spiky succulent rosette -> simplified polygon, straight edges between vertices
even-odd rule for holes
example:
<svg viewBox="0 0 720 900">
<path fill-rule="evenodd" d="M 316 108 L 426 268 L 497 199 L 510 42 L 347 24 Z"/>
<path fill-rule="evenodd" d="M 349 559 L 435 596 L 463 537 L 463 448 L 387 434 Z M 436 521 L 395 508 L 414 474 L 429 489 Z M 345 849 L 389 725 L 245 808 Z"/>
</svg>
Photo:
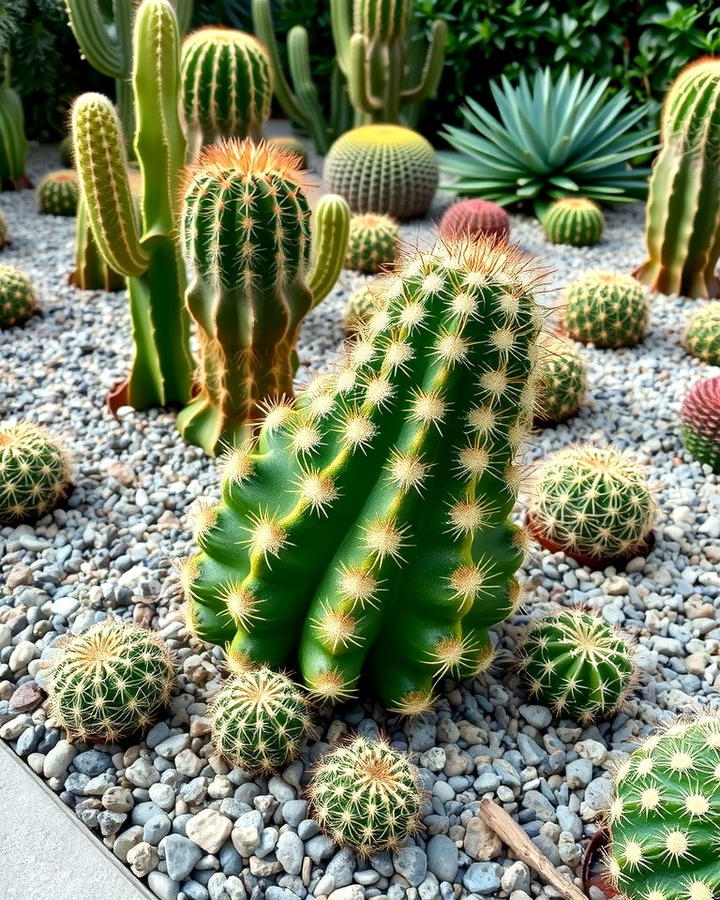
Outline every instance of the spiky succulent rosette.
<svg viewBox="0 0 720 900">
<path fill-rule="evenodd" d="M 341 846 L 350 848 L 362 857 L 396 847 L 419 827 L 422 794 L 417 775 L 407 756 L 397 751 L 384 740 L 371 741 L 358 735 L 349 743 L 339 746 L 322 757 L 313 775 L 308 790 L 315 818 L 322 828 Z"/>
<path fill-rule="evenodd" d="M 68 491 L 71 476 L 69 459 L 63 448 L 54 440 L 46 429 L 28 422 L 21 422 L 15 425 L 0 426 L 0 524 L 5 524 L 39 518 L 52 509 Z"/>
<path fill-rule="evenodd" d="M 38 184 L 36 195 L 40 213 L 60 216 L 72 216 L 76 214 L 79 194 L 77 173 L 72 169 L 68 169 L 47 173 Z"/>
<path fill-rule="evenodd" d="M 540 343 L 540 356 L 535 421 L 541 424 L 559 423 L 574 415 L 581 405 L 586 392 L 587 382 L 586 366 L 580 351 L 574 344 L 558 335 L 548 334 L 543 336 Z"/>
<path fill-rule="evenodd" d="M 700 381 L 694 385 L 685 397 L 681 411 L 682 433 L 683 444 L 696 460 L 709 466 L 715 474 L 720 474 L 720 375 Z"/>
<path fill-rule="evenodd" d="M 604 218 L 599 206 L 589 199 L 568 197 L 556 200 L 549 208 L 543 220 L 543 226 L 547 239 L 555 244 L 562 244 L 580 247 L 594 245 L 600 240 L 604 226 Z"/>
<path fill-rule="evenodd" d="M 49 666 L 47 687 L 52 713 L 69 738 L 82 740 L 97 739 L 112 742 L 149 727 L 170 698 L 175 674 L 172 655 L 163 641 L 157 634 L 114 618 L 110 618 L 63 642 Z"/>
<path fill-rule="evenodd" d="M 506 211 L 498 204 L 491 201 L 471 198 L 454 203 L 443 214 L 439 227 L 439 232 L 444 239 L 455 239 L 461 237 L 475 237 L 483 235 L 501 238 L 507 238 L 509 234 L 509 217 Z"/>
<path fill-rule="evenodd" d="M 372 213 L 351 217 L 347 255 L 345 261 L 345 268 L 366 273 L 376 273 L 384 266 L 393 262 L 397 255 L 400 236 L 398 226 L 391 217 Z"/>
<path fill-rule="evenodd" d="M 696 358 L 711 365 L 720 366 L 720 302 L 708 303 L 697 310 L 689 321 L 684 340 L 685 345 L 689 353 Z"/>
<path fill-rule="evenodd" d="M 383 277 L 379 276 L 370 280 L 351 294 L 346 303 L 343 314 L 346 332 L 350 334 L 358 333 L 371 319 L 378 307 L 382 302 L 382 293 Z"/>
<path fill-rule="evenodd" d="M 632 687 L 635 673 L 631 645 L 627 637 L 598 617 L 582 610 L 558 608 L 546 617 L 537 620 L 530 625 L 521 643 L 518 654 L 521 676 L 532 698 L 538 699 L 550 708 L 558 718 L 572 718 L 585 726 L 600 718 L 609 717 L 621 707 Z"/>
<path fill-rule="evenodd" d="M 608 865 L 613 882 L 622 896 L 640 900 L 714 900 L 720 893 L 720 862 L 718 852 L 718 835 L 720 828 L 720 716 L 704 715 L 693 721 L 679 723 L 646 741 L 617 772 L 610 814 L 612 842 Z"/>
<path fill-rule="evenodd" d="M 592 343 L 599 348 L 616 348 L 633 346 L 643 339 L 647 328 L 650 314 L 649 301 L 646 291 L 629 275 L 601 271 L 586 273 L 567 287 L 564 297 L 563 319 L 565 328 L 572 338 L 583 343 Z"/>
<path fill-rule="evenodd" d="M 212 728 L 212 741 L 215 748 L 233 765 L 249 771 L 266 771 L 283 767 L 298 756 L 310 726 L 307 699 L 299 687 L 286 676 L 266 668 L 239 671 L 228 680 L 214 697 L 209 712 Z"/>
<path fill-rule="evenodd" d="M 33 285 L 28 276 L 11 265 L 0 264 L 0 329 L 21 325 L 31 317 L 37 306 L 37 294 Z"/>
</svg>

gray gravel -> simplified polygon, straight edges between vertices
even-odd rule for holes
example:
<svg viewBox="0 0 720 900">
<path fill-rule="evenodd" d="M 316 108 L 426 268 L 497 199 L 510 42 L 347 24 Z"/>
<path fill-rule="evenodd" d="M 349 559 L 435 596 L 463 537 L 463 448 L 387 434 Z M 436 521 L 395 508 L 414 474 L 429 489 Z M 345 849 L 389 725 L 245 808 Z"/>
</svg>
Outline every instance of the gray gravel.
<svg viewBox="0 0 720 900">
<path fill-rule="evenodd" d="M 341 708 L 319 721 L 317 739 L 308 745 L 302 759 L 268 781 L 228 767 L 209 744 L 206 702 L 219 685 L 221 653 L 191 641 L 184 627 L 177 578 L 169 563 L 191 550 L 188 513 L 198 499 L 218 497 L 214 463 L 179 438 L 169 414 L 155 411 L 112 419 L 104 407 L 104 393 L 128 368 L 130 345 L 125 295 L 77 291 L 66 284 L 73 251 L 73 221 L 37 216 L 31 192 L 0 195 L 15 240 L 0 256 L 33 276 L 45 311 L 26 326 L 3 334 L 1 415 L 44 422 L 66 441 L 75 458 L 75 489 L 67 504 L 35 525 L 0 530 L 0 735 L 161 900 L 260 900 L 401 898 L 554 897 L 521 862 L 512 861 L 475 815 L 480 798 L 491 797 L 513 815 L 551 861 L 570 877 L 579 875 L 584 841 L 595 832 L 608 798 L 609 774 L 646 732 L 701 700 L 717 707 L 720 586 L 720 496 L 717 479 L 683 453 L 676 420 L 684 392 L 696 378 L 713 371 L 684 354 L 679 341 L 686 319 L 699 303 L 655 296 L 651 332 L 637 349 L 613 351 L 582 350 L 589 366 L 589 395 L 578 417 L 530 440 L 529 461 L 577 440 L 614 443 L 647 464 L 660 508 L 656 548 L 648 558 L 632 560 L 626 571 L 588 572 L 563 556 L 534 548 L 526 564 L 527 604 L 524 613 L 496 630 L 499 658 L 491 674 L 460 684 L 448 681 L 436 711 L 410 723 L 388 715 L 370 700 Z M 141 743 L 130 747 L 70 745 L 45 717 L 41 662 L 51 657 L 59 635 L 79 632 L 110 611 L 156 628 L 179 656 L 177 690 L 167 719 L 154 726 Z M 573 722 L 553 722 L 548 709 L 528 701 L 507 665 L 520 629 L 551 602 L 590 604 L 637 637 L 641 680 L 634 696 L 612 721 L 584 729 Z M 331 743 L 351 728 L 372 736 L 380 728 L 417 763 L 426 791 L 422 832 L 396 852 L 361 860 L 320 834 L 302 795 L 308 768 Z M 549 246 L 533 220 L 513 216 L 513 239 L 554 269 L 552 288 L 590 267 L 629 269 L 642 258 L 642 208 L 632 207 L 609 213 L 606 236 L 598 246 L 584 250 Z M 345 272 L 333 294 L 307 320 L 299 347 L 303 377 L 327 364 L 342 335 L 341 306 L 364 277 Z M 32 153 L 33 176 L 58 165 L 52 148 Z M 428 239 L 429 223 L 402 229 L 409 244 Z"/>
</svg>

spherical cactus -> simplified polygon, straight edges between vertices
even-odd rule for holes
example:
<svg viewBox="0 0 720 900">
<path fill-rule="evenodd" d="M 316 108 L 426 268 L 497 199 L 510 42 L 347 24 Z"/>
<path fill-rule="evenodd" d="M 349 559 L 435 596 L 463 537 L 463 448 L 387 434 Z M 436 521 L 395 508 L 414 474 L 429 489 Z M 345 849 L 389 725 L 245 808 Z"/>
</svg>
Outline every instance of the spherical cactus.
<svg viewBox="0 0 720 900">
<path fill-rule="evenodd" d="M 646 332 L 650 316 L 648 296 L 643 287 L 629 275 L 601 271 L 589 273 L 580 277 L 567 287 L 563 312 L 564 326 L 572 338 L 584 343 L 592 343 L 599 348 L 613 348 L 633 346 L 642 340 Z"/>
<path fill-rule="evenodd" d="M 692 387 L 685 399 L 681 410 L 682 438 L 684 446 L 696 460 L 710 467 L 714 473 L 720 474 L 720 375 L 700 381 Z"/>
<path fill-rule="evenodd" d="M 52 713 L 71 740 L 99 740 L 113 742 L 130 736 L 149 727 L 169 701 L 175 675 L 172 655 L 160 637 L 151 631 L 128 624 L 117 618 L 109 618 L 81 634 L 73 636 L 60 644 L 58 653 L 49 664 L 47 687 Z"/>
<path fill-rule="evenodd" d="M 0 268 L 0 329 L 7 328 L 22 324 L 31 317 L 37 305 L 37 295 L 32 283 L 26 275 L 10 265 L 2 264 Z"/>
<path fill-rule="evenodd" d="M 554 202 L 548 210 L 543 221 L 543 226 L 547 240 L 555 244 L 564 244 L 578 247 L 595 245 L 600 240 L 604 226 L 604 219 L 601 209 L 592 201 L 585 198 L 563 198 Z"/>
<path fill-rule="evenodd" d="M 710 715 L 676 724 L 645 742 L 617 772 L 610 812 L 612 843 L 608 863 L 610 875 L 620 895 L 638 900 L 712 900 L 720 894 L 720 863 L 718 859 L 718 836 L 720 821 L 717 787 L 720 776 L 720 717 Z"/>
<path fill-rule="evenodd" d="M 528 522 L 532 535 L 551 550 L 562 550 L 572 557 L 590 565 L 603 566 L 612 561 L 622 561 L 648 552 L 648 546 L 656 512 L 655 503 L 646 483 L 642 470 L 624 455 L 612 449 L 596 448 L 588 445 L 567 448 L 553 454 L 540 464 L 530 502 Z"/>
<path fill-rule="evenodd" d="M 68 169 L 74 168 L 74 157 L 72 135 L 69 134 L 64 137 L 59 145 L 58 151 L 60 162 L 63 168 Z"/>
<path fill-rule="evenodd" d="M 401 220 L 419 217 L 426 213 L 434 197 L 439 179 L 439 168 L 435 153 L 429 142 L 418 133 L 401 126 L 388 124 L 362 125 L 345 133 L 333 143 L 325 160 L 324 177 L 328 190 L 344 197 L 354 213 L 372 212 L 389 215 Z"/>
<path fill-rule="evenodd" d="M 398 227 L 391 217 L 371 213 L 362 215 L 353 216 L 350 222 L 350 229 L 345 267 L 351 270 L 375 274 L 378 270 L 396 259 L 400 235 Z"/>
<path fill-rule="evenodd" d="M 358 735 L 351 743 L 337 747 L 321 759 L 309 785 L 309 793 L 315 817 L 319 824 L 340 846 L 349 847 L 361 856 L 394 848 L 418 828 L 422 796 L 417 776 L 408 759 L 383 740 L 372 741 Z"/>
<path fill-rule="evenodd" d="M 369 322 L 381 299 L 383 277 L 376 277 L 360 287 L 350 296 L 345 306 L 344 312 L 345 330 L 351 334 L 359 331 L 365 323 Z"/>
<path fill-rule="evenodd" d="M 40 180 L 37 189 L 37 200 L 40 213 L 60 216 L 72 216 L 76 215 L 78 200 L 78 180 L 74 169 L 67 169 L 49 173 Z"/>
<path fill-rule="evenodd" d="M 288 678 L 267 668 L 243 671 L 232 676 L 223 686 L 215 697 L 210 708 L 213 746 L 233 765 L 250 771 L 258 770 L 267 771 L 283 767 L 298 756 L 310 726 L 307 700 L 301 689 Z"/>
<path fill-rule="evenodd" d="M 268 140 L 269 144 L 283 151 L 291 153 L 300 159 L 302 168 L 307 168 L 309 163 L 309 157 L 308 152 L 304 144 L 297 138 L 290 136 L 281 136 Z"/>
<path fill-rule="evenodd" d="M 684 340 L 685 345 L 689 353 L 698 359 L 711 365 L 720 366 L 720 302 L 706 304 L 694 313 L 689 322 Z"/>
<path fill-rule="evenodd" d="M 24 421 L 16 425 L 0 427 L 0 525 L 40 518 L 54 507 L 68 492 L 70 481 L 70 464 L 65 452 L 44 428 Z"/>
<path fill-rule="evenodd" d="M 531 696 L 547 705 L 558 718 L 571 718 L 584 725 L 611 715 L 621 707 L 632 687 L 635 671 L 631 647 L 627 638 L 600 618 L 581 610 L 560 610 L 531 624 L 522 640 L 518 655 L 521 676 Z"/>
<path fill-rule="evenodd" d="M 9 227 L 6 219 L 0 210 L 0 250 L 10 242 L 10 236 Z"/>
<path fill-rule="evenodd" d="M 579 349 L 572 343 L 556 335 L 548 334 L 543 337 L 540 343 L 540 364 L 537 386 L 535 421 L 540 424 L 549 424 L 562 422 L 576 413 L 583 401 L 587 385 L 586 367 Z"/>
<path fill-rule="evenodd" d="M 450 239 L 461 237 L 492 236 L 503 240 L 509 236 L 509 218 L 507 213 L 503 208 L 494 202 L 480 199 L 467 199 L 452 204 L 445 212 L 440 222 L 439 231 L 443 238 Z"/>
</svg>

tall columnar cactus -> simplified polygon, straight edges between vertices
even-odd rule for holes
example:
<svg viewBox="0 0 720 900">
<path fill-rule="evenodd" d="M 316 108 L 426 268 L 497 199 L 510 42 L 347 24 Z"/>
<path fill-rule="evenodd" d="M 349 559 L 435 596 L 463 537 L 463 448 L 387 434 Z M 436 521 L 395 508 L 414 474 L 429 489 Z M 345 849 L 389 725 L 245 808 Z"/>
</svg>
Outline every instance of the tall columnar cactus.
<svg viewBox="0 0 720 900">
<path fill-rule="evenodd" d="M 198 327 L 201 343 L 200 390 L 178 417 L 178 428 L 186 439 L 203 447 L 211 454 L 240 444 L 247 435 L 248 424 L 258 416 L 258 404 L 291 395 L 296 362 L 295 346 L 304 315 L 330 292 L 341 270 L 346 250 L 350 214 L 344 199 L 329 194 L 322 198 L 314 213 L 314 236 L 310 235 L 310 213 L 295 156 L 248 139 L 207 148 L 191 173 L 185 196 L 182 224 L 183 246 L 192 277 L 187 293 L 187 306 Z"/>
<path fill-rule="evenodd" d="M 39 183 L 36 194 L 40 213 L 60 216 L 76 216 L 78 204 L 78 180 L 74 169 L 65 169 L 45 174 Z"/>
<path fill-rule="evenodd" d="M 400 236 L 398 226 L 390 216 L 370 214 L 351 217 L 347 254 L 344 268 L 367 273 L 376 273 L 383 267 L 393 262 L 397 255 Z"/>
<path fill-rule="evenodd" d="M 682 433 L 683 444 L 695 459 L 711 468 L 714 473 L 720 474 L 720 375 L 702 380 L 693 386 L 685 397 L 681 411 Z"/>
<path fill-rule="evenodd" d="M 28 146 L 24 130 L 24 115 L 21 99 L 13 89 L 11 82 L 11 64 L 9 54 L 0 54 L 0 191 L 9 187 L 16 189 L 32 187 L 25 170 Z"/>
<path fill-rule="evenodd" d="M 570 336 L 583 343 L 592 343 L 601 348 L 616 348 L 633 346 L 642 340 L 646 333 L 650 316 L 649 299 L 645 290 L 629 275 L 599 271 L 585 274 L 571 283 L 566 289 L 562 316 L 564 326 Z"/>
<path fill-rule="evenodd" d="M 720 769 L 720 717 L 706 715 L 691 721 L 680 722 L 646 741 L 617 772 L 610 814 L 612 841 L 609 863 L 610 874 L 620 894 L 638 900 L 712 900 L 720 891 L 720 867 L 717 836 L 720 828 L 720 796 L 718 792 Z"/>
<path fill-rule="evenodd" d="M 234 29 L 209 27 L 198 30 L 187 37 L 183 42 L 181 58 L 182 97 L 186 123 L 189 130 L 190 157 L 196 158 L 202 147 L 222 138 L 250 138 L 257 141 L 261 138 L 264 124 L 269 117 L 273 92 L 273 83 L 269 57 L 265 48 L 255 37 Z"/>
<path fill-rule="evenodd" d="M 45 429 L 28 422 L 21 422 L 16 425 L 0 427 L 0 525 L 40 518 L 52 509 L 69 490 L 70 478 L 70 466 L 67 454 Z"/>
<path fill-rule="evenodd" d="M 706 304 L 695 312 L 689 322 L 684 338 L 684 344 L 691 355 L 711 365 L 720 366 L 720 302 Z"/>
<path fill-rule="evenodd" d="M 442 245 L 405 261 L 384 292 L 387 305 L 376 313 L 358 340 L 350 344 L 334 374 L 318 377 L 294 405 L 282 402 L 271 407 L 260 429 L 256 450 L 238 449 L 226 460 L 222 503 L 202 517 L 196 536 L 201 552 L 182 563 L 181 580 L 188 601 L 189 623 L 199 638 L 226 646 L 231 660 L 280 667 L 297 651 L 303 681 L 317 696 L 333 700 L 355 692 L 362 669 L 367 668 L 386 707 L 406 714 L 423 709 L 432 700 L 434 682 L 448 670 L 468 675 L 484 670 L 492 656 L 488 628 L 512 613 L 520 595 L 514 574 L 524 557 L 524 532 L 508 521 L 521 479 L 514 461 L 532 419 L 535 344 L 542 318 L 533 296 L 537 273 L 515 250 L 483 241 Z"/>
<path fill-rule="evenodd" d="M 559 423 L 574 415 L 582 403 L 587 388 L 587 378 L 586 367 L 582 356 L 576 345 L 558 335 L 545 334 L 540 343 L 541 350 L 538 374 L 538 382 L 535 421 L 541 424 Z"/>
<path fill-rule="evenodd" d="M 30 318 L 36 309 L 38 299 L 36 290 L 27 275 L 11 265 L 4 264 L 0 266 L 0 329 L 7 328 L 22 324 Z"/>
<path fill-rule="evenodd" d="M 179 39 L 176 18 L 169 0 L 143 0 L 135 17 L 133 83 L 137 122 L 135 148 L 142 176 L 140 212 L 139 219 L 129 183 L 123 136 L 115 110 L 107 98 L 94 92 L 81 95 L 73 105 L 72 120 L 76 165 L 81 185 L 81 193 L 97 245 L 107 264 L 127 278 L 135 345 L 134 363 L 122 391 L 124 402 L 138 409 L 186 402 L 190 395 L 192 364 L 189 352 L 189 322 L 183 301 L 185 275 L 177 236 L 181 177 L 186 145 L 178 111 L 179 64 Z"/>
<path fill-rule="evenodd" d="M 601 210 L 591 199 L 569 197 L 556 200 L 549 208 L 542 222 L 547 239 L 554 244 L 564 244 L 578 247 L 596 245 L 601 238 L 604 226 L 604 218 Z"/>
</svg>

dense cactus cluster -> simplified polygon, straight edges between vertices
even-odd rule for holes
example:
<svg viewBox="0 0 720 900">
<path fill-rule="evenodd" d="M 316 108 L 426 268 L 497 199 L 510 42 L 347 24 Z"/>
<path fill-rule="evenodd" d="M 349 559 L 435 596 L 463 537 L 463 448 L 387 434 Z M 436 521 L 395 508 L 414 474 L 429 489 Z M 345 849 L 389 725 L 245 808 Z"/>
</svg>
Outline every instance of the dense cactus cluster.
<svg viewBox="0 0 720 900">
<path fill-rule="evenodd" d="M 551 204 L 543 220 L 543 226 L 547 239 L 554 244 L 564 244 L 578 247 L 595 245 L 600 240 L 604 227 L 604 218 L 601 210 L 594 201 L 584 198 L 573 198 L 569 197 L 557 200 Z"/>
<path fill-rule="evenodd" d="M 56 506 L 69 490 L 71 473 L 69 459 L 64 449 L 54 440 L 46 429 L 28 422 L 21 422 L 15 425 L 0 426 L 0 525 L 40 518 Z"/>
<path fill-rule="evenodd" d="M 685 346 L 690 354 L 698 359 L 711 365 L 720 366 L 720 302 L 713 302 L 699 308 L 692 316 L 688 324 L 684 339 Z"/>
<path fill-rule="evenodd" d="M 702 380 L 694 385 L 685 397 L 681 410 L 682 438 L 685 447 L 696 460 L 710 467 L 714 473 L 720 474 L 720 375 Z"/>
<path fill-rule="evenodd" d="M 78 201 L 78 178 L 73 168 L 47 173 L 39 182 L 36 193 L 39 211 L 44 214 L 60 216 L 76 216 Z"/>
<path fill-rule="evenodd" d="M 582 403 L 587 387 L 587 379 L 586 366 L 581 353 L 574 344 L 558 335 L 546 333 L 541 340 L 535 420 L 540 424 L 560 423 L 576 413 Z"/>
<path fill-rule="evenodd" d="M 364 215 L 353 216 L 350 221 L 347 255 L 345 261 L 345 268 L 366 273 L 376 273 L 384 266 L 394 261 L 397 255 L 400 236 L 397 224 L 388 216 L 369 213 Z"/>
<path fill-rule="evenodd" d="M 622 706 L 632 686 L 635 673 L 632 650 L 627 638 L 600 618 L 588 612 L 576 609 L 559 609 L 546 617 L 537 620 L 530 625 L 522 641 L 518 655 L 521 676 L 531 696 L 549 707 L 558 718 L 571 718 L 586 726 L 598 719 L 610 716 Z"/>
<path fill-rule="evenodd" d="M 358 333 L 369 322 L 382 299 L 382 292 L 383 276 L 378 276 L 364 284 L 350 295 L 346 303 L 343 313 L 346 333 L 351 334 Z"/>
<path fill-rule="evenodd" d="M 0 264 L 0 330 L 23 324 L 31 317 L 36 309 L 38 300 L 36 291 L 30 279 L 22 272 L 13 266 L 6 264 Z"/>
<path fill-rule="evenodd" d="M 308 789 L 314 815 L 321 827 L 341 846 L 350 848 L 362 857 L 396 847 L 419 827 L 422 795 L 417 774 L 406 757 L 383 740 L 371 741 L 359 735 L 353 740 L 332 750 L 322 758 L 313 775 Z"/>
<path fill-rule="evenodd" d="M 438 185 L 439 173 L 437 158 L 431 144 L 416 131 L 396 125 L 381 124 L 360 126 L 345 133 L 330 148 L 324 164 L 324 179 L 329 190 L 344 197 L 353 212 L 385 214 L 401 220 L 422 216 L 430 207 Z"/>
<path fill-rule="evenodd" d="M 450 239 L 461 237 L 492 236 L 502 239 L 508 238 L 510 229 L 509 224 L 509 217 L 506 211 L 498 204 L 487 200 L 470 198 L 456 202 L 449 207 L 443 215 L 439 227 L 439 232 L 443 238 Z"/>
<path fill-rule="evenodd" d="M 600 348 L 616 348 L 633 346 L 642 340 L 647 330 L 650 313 L 649 301 L 646 291 L 629 275 L 598 271 L 583 275 L 567 287 L 564 297 L 563 324 L 570 336 L 583 343 L 591 343 Z"/>
</svg>

